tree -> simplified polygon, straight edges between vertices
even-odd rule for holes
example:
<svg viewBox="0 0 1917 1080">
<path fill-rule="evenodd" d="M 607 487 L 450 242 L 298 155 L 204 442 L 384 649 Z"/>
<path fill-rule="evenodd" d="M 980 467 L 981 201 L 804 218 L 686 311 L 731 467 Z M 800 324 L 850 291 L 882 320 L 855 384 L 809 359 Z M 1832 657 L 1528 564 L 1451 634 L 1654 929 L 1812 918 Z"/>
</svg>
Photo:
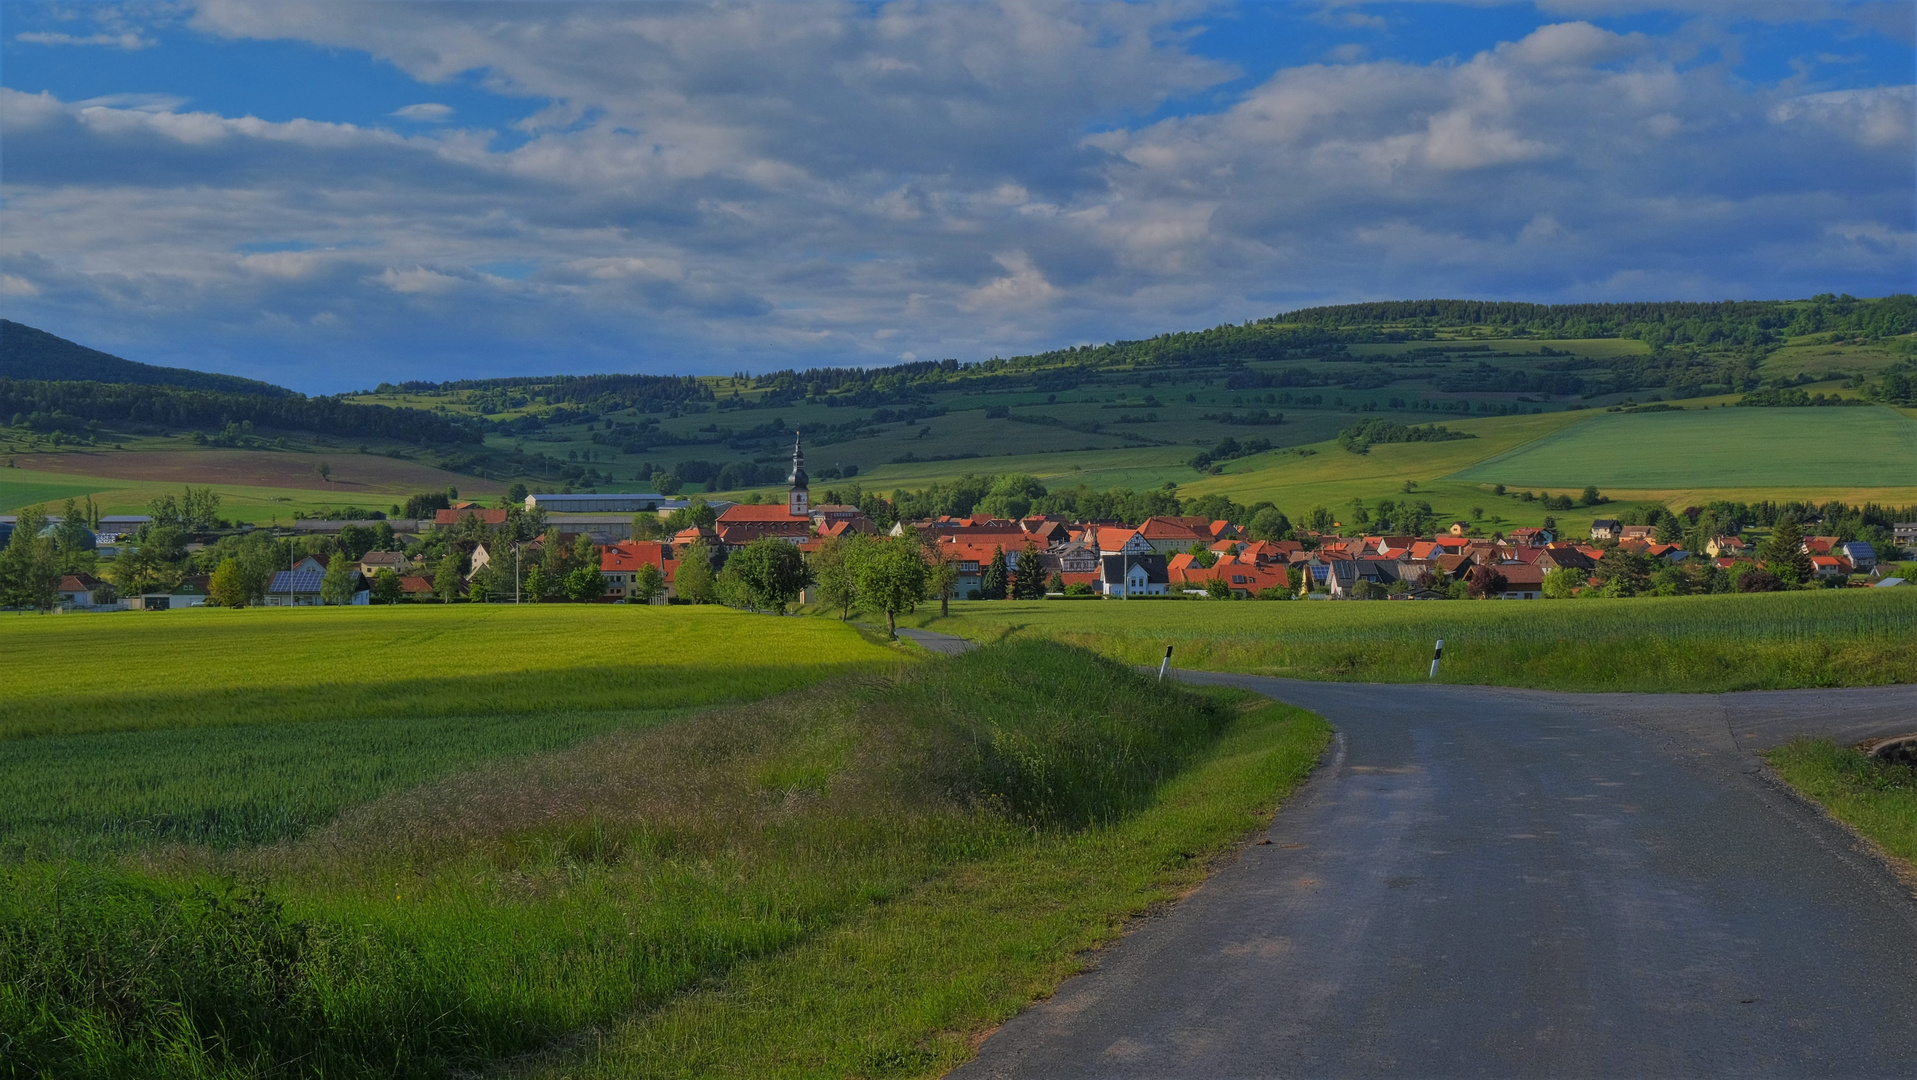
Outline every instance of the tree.
<svg viewBox="0 0 1917 1080">
<path fill-rule="evenodd" d="M 662 538 L 665 534 L 662 520 L 657 513 L 643 511 L 634 515 L 632 522 L 632 537 L 638 540 L 656 540 Z"/>
<path fill-rule="evenodd" d="M 765 536 L 747 545 L 728 559 L 726 571 L 744 589 L 747 605 L 755 610 L 763 607 L 783 614 L 786 605 L 798 597 L 812 582 L 812 575 L 797 547 L 779 538 Z"/>
<path fill-rule="evenodd" d="M 354 573 L 353 562 L 345 554 L 336 552 L 331 558 L 326 572 L 321 581 L 320 595 L 322 604 L 341 606 L 351 605 L 353 597 Z"/>
<path fill-rule="evenodd" d="M 916 533 L 908 530 L 901 535 L 878 542 L 860 564 L 858 588 L 866 604 L 885 613 L 889 635 L 896 640 L 896 615 L 911 612 L 927 594 L 930 571 Z"/>
<path fill-rule="evenodd" d="M 1186 552 L 1192 556 L 1195 564 L 1202 568 L 1208 569 L 1215 565 L 1217 560 L 1217 555 L 1213 552 L 1201 541 L 1194 541 Z"/>
<path fill-rule="evenodd" d="M 693 604 L 708 604 L 714 600 L 715 580 L 711 565 L 712 559 L 711 549 L 703 543 L 694 543 L 686 546 L 679 551 L 679 562 L 674 577 L 675 590 L 679 598 Z"/>
<path fill-rule="evenodd" d="M 1249 534 L 1256 540 L 1277 541 L 1288 538 L 1293 530 L 1291 524 L 1284 514 L 1272 506 L 1259 511 L 1252 517 L 1248 527 Z"/>
<path fill-rule="evenodd" d="M 842 621 L 849 618 L 850 613 L 859 603 L 858 585 L 861 563 L 870 553 L 869 549 L 873 541 L 862 534 L 849 534 L 827 540 L 810 561 L 817 583 L 820 600 L 827 606 L 840 609 Z"/>
<path fill-rule="evenodd" d="M 1776 523 L 1769 538 L 1761 545 L 1758 554 L 1760 561 L 1769 572 L 1786 584 L 1801 584 L 1812 579 L 1814 569 L 1809 557 L 1802 549 L 1802 535 L 1794 519 L 1785 516 Z"/>
<path fill-rule="evenodd" d="M 1312 508 L 1306 519 L 1306 526 L 1309 531 L 1321 533 L 1329 532 L 1336 524 L 1334 515 L 1326 508 L 1321 506 Z"/>
<path fill-rule="evenodd" d="M 1574 596 L 1578 590 L 1586 584 L 1586 578 L 1576 570 L 1566 567 L 1558 567 L 1547 572 L 1542 583 L 1542 590 L 1545 597 L 1552 599 L 1568 599 Z"/>
<path fill-rule="evenodd" d="M 1760 567 L 1754 567 L 1741 572 L 1736 579 L 1737 592 L 1744 593 L 1773 592 L 1784 590 L 1785 584 L 1776 575 Z"/>
<path fill-rule="evenodd" d="M 457 598 L 462 575 L 461 558 L 458 552 L 450 551 L 436 563 L 433 581 L 434 592 L 443 603 L 449 603 Z"/>
<path fill-rule="evenodd" d="M 1040 552 L 1034 540 L 1027 540 L 1019 555 L 1018 570 L 1013 576 L 1011 594 L 1014 599 L 1025 600 L 1043 599 L 1045 594 L 1044 574 Z"/>
<path fill-rule="evenodd" d="M 44 507 L 36 506 L 22 509 L 17 516 L 14 530 L 4 551 L 0 553 L 0 602 L 10 607 L 48 610 L 57 602 L 59 579 L 54 541 L 39 534 L 47 528 Z"/>
<path fill-rule="evenodd" d="M 1589 485 L 1583 491 L 1579 500 L 1580 506 L 1589 507 L 1599 505 L 1606 501 L 1601 495 L 1596 485 Z"/>
<path fill-rule="evenodd" d="M 177 526 L 156 527 L 149 525 L 137 536 L 133 547 L 113 562 L 110 571 L 115 585 L 125 594 L 136 595 L 151 591 L 171 590 L 183 580 L 187 569 L 186 534 Z"/>
<path fill-rule="evenodd" d="M 549 589 L 550 582 L 542 564 L 535 561 L 526 575 L 523 584 L 523 597 L 525 602 L 536 603 L 542 602 Z"/>
<path fill-rule="evenodd" d="M 994 554 L 982 576 L 981 587 L 981 598 L 988 600 L 1001 600 L 1006 598 L 1008 582 L 1008 561 L 1002 546 L 995 546 Z"/>
<path fill-rule="evenodd" d="M 467 582 L 467 595 L 470 603 L 489 603 L 501 594 L 500 577 L 495 567 L 488 563 L 473 573 Z"/>
<path fill-rule="evenodd" d="M 506 504 L 510 506 L 515 504 L 522 505 L 529 494 L 525 484 L 521 482 L 514 482 L 507 490 L 504 497 Z"/>
<path fill-rule="evenodd" d="M 1680 544 L 1683 540 L 1682 530 L 1679 520 L 1675 516 L 1667 514 L 1662 516 L 1656 525 L 1655 538 L 1660 544 Z"/>
<path fill-rule="evenodd" d="M 1004 474 L 997 478 L 978 505 L 977 509 L 992 517 L 1015 519 L 1024 517 L 1030 511 L 1035 500 L 1043 498 L 1047 493 L 1046 489 L 1035 476 L 1020 474 Z"/>
<path fill-rule="evenodd" d="M 660 568 L 650 563 L 641 565 L 634 574 L 629 593 L 631 599 L 643 604 L 649 604 L 665 591 L 667 583 L 663 573 Z"/>
<path fill-rule="evenodd" d="M 1598 562 L 1593 576 L 1598 580 L 1605 595 L 1621 597 L 1636 596 L 1648 590 L 1651 584 L 1651 577 L 1656 569 L 1655 561 L 1647 555 L 1622 548 L 1613 548 L 1604 552 Z"/>
<path fill-rule="evenodd" d="M 1048 581 L 1046 586 L 1049 593 L 1063 594 L 1066 590 L 1066 583 L 1061 572 L 1055 572 Z"/>
<path fill-rule="evenodd" d="M 1205 588 L 1208 596 L 1214 599 L 1232 599 L 1232 592 L 1229 582 L 1221 575 L 1215 575 L 1207 580 Z"/>
<path fill-rule="evenodd" d="M 243 608 L 251 598 L 245 577 L 237 558 L 229 556 L 221 560 L 209 580 L 208 593 L 211 601 L 221 607 L 232 608 Z"/>
<path fill-rule="evenodd" d="M 1504 575 L 1494 566 L 1481 564 L 1474 567 L 1468 574 L 1466 580 L 1469 596 L 1476 599 L 1492 598 L 1502 595 L 1508 583 Z"/>
<path fill-rule="evenodd" d="M 583 564 L 577 566 L 567 574 L 564 587 L 566 595 L 573 602 L 591 602 L 602 598 L 607 590 L 607 583 L 598 565 Z"/>
<path fill-rule="evenodd" d="M 389 605 L 398 603 L 404 593 L 398 575 L 390 568 L 382 568 L 376 572 L 372 584 L 370 599 L 375 603 Z"/>
<path fill-rule="evenodd" d="M 929 591 L 937 596 L 940 602 L 940 617 L 949 617 L 949 602 L 956 590 L 960 575 L 958 566 L 955 562 L 938 554 L 936 545 L 929 570 L 928 587 Z"/>
<path fill-rule="evenodd" d="M 330 481 L 330 476 L 332 471 L 329 463 L 322 461 L 314 468 L 323 483 Z"/>
</svg>

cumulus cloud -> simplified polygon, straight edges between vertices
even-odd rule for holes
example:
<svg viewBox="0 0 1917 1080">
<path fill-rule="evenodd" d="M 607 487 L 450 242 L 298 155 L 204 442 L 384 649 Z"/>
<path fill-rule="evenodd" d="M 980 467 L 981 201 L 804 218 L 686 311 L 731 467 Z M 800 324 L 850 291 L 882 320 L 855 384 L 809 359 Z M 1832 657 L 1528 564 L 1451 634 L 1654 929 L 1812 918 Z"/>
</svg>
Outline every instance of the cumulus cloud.
<svg viewBox="0 0 1917 1080">
<path fill-rule="evenodd" d="M 1719 65 L 1693 65 L 1668 39 L 1604 30 L 1594 9 L 1464 57 L 1420 64 L 1351 50 L 1171 113 L 1239 73 L 1185 50 L 1193 6 L 1005 0 L 1002 4 L 540 5 L 490 9 L 484 21 L 460 5 L 202 3 L 190 17 L 198 30 L 238 41 L 292 39 L 381 56 L 428 87 L 461 77 L 525 106 L 512 138 L 450 124 L 451 108 L 428 101 L 396 110 L 397 126 L 230 116 L 159 97 L 72 101 L 0 88 L 8 151 L 0 291 L 16 311 L 104 328 L 100 341 L 181 339 L 186 350 L 323 357 L 336 373 L 318 389 L 388 377 L 394 359 L 458 358 L 461 372 L 886 363 L 901 355 L 979 356 L 1248 318 L 1299 304 L 1407 294 L 1575 299 L 1800 294 L 1910 282 L 1913 88 L 1828 92 L 1746 82 Z M 292 236 L 302 250 L 262 250 Z"/>
</svg>

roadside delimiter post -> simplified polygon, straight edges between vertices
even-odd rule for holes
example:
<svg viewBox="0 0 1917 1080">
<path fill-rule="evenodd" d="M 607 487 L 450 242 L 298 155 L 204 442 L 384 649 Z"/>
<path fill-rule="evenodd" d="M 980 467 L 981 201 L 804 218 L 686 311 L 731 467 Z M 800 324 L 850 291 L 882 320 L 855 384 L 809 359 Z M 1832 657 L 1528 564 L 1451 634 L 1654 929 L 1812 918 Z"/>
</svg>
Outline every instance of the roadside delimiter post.
<svg viewBox="0 0 1917 1080">
<path fill-rule="evenodd" d="M 1444 645 L 1443 639 L 1438 639 L 1436 643 L 1430 669 L 1429 678 L 1434 680 L 1437 676 Z"/>
<path fill-rule="evenodd" d="M 1167 672 L 1172 653 L 1173 647 L 1168 645 L 1165 650 L 1164 658 L 1161 662 L 1161 666 L 1158 678 L 1161 683 Z"/>
</svg>

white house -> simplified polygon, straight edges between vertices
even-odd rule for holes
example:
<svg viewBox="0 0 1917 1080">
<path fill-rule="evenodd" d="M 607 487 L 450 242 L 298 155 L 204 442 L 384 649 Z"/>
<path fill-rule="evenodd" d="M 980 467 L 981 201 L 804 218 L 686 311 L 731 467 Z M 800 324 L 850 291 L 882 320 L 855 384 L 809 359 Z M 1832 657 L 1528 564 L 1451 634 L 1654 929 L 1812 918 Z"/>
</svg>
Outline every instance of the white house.
<svg viewBox="0 0 1917 1080">
<path fill-rule="evenodd" d="M 1101 557 L 1100 590 L 1104 595 L 1120 597 L 1166 595 L 1169 587 L 1169 574 L 1167 561 L 1163 555 L 1147 554 L 1132 556 L 1120 554 Z"/>
</svg>

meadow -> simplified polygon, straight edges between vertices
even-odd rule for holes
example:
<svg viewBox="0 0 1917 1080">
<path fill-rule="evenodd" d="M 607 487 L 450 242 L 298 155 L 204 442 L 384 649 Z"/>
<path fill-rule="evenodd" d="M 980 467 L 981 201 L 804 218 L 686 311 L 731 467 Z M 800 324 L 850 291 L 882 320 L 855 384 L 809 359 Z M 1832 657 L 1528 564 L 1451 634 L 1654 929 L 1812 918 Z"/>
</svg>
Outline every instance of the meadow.
<svg viewBox="0 0 1917 1080">
<path fill-rule="evenodd" d="M 1608 489 L 1807 488 L 1841 486 L 1917 487 L 1917 424 L 1890 408 L 1869 406 L 1845 408 L 1728 408 L 1649 413 L 1604 413 L 1453 473 L 1455 480 L 1527 487 L 1577 488 L 1589 483 Z"/>
<path fill-rule="evenodd" d="M 321 821 L 248 837 L 162 836 L 117 855 L 0 858 L 0 1017 L 9 1063 L 25 1073 L 82 1077 L 439 1076 L 507 1061 L 509 1071 L 764 1075 L 933 1074 L 965 1058 L 975 1037 L 1071 971 L 1078 950 L 1111 936 L 1125 917 L 1172 897 L 1203 875 L 1206 858 L 1256 825 L 1307 771 L 1327 740 L 1321 720 L 1277 704 L 1162 685 L 1074 649 L 1036 641 L 995 646 L 952 661 L 875 663 L 806 690 L 593 732 L 549 731 L 544 748 L 495 730 L 477 735 L 505 756 L 472 755 L 435 779 L 419 771 Z M 86 736 L 98 745 L 171 733 L 187 739 L 174 758 L 219 754 L 242 787 L 259 764 L 237 745 L 193 741 L 234 731 L 282 746 L 281 768 L 352 733 L 313 722 Z M 834 664 L 856 631 L 824 620 L 742 616 L 721 650 L 795 627 Z M 138 745 L 98 756 L 99 771 L 138 770 Z M 321 667 L 297 664 L 309 681 L 281 693 L 329 695 Z M 629 694 L 601 684 L 603 711 L 629 712 Z M 199 792 L 218 802 L 217 773 L 207 769 Z M 429 724 L 390 737 L 439 739 Z M 194 638 L 212 621 L 174 623 Z M 56 729 L 65 705 L 46 703 Z M 368 761 L 392 748 L 363 744 Z"/>
<path fill-rule="evenodd" d="M 1822 804 L 1832 815 L 1862 834 L 1897 861 L 1913 886 L 1917 886 L 1917 768 L 1874 759 L 1856 749 L 1824 740 L 1799 739 L 1764 754 L 1767 764 L 1798 791 Z"/>
<path fill-rule="evenodd" d="M 1699 692 L 1917 682 L 1917 589 L 1890 589 L 1683 597 L 1514 602 L 1227 602 L 1192 600 L 993 602 L 955 602 L 949 619 L 923 608 L 911 623 L 984 641 L 1038 636 L 1078 645 L 1129 664 L 1156 665 L 1169 644 L 1177 667 L 1313 679 L 1407 682 L 1426 679 L 1434 642 L 1446 641 L 1439 681 L 1575 691 Z"/>
</svg>

